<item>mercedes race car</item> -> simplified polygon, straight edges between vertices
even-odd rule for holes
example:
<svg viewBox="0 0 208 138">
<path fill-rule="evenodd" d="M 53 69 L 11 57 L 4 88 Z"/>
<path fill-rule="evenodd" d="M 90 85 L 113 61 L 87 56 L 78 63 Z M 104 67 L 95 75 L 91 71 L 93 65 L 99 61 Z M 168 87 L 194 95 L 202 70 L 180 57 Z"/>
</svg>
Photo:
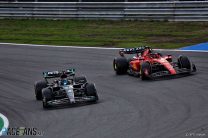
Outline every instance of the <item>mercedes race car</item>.
<svg viewBox="0 0 208 138">
<path fill-rule="evenodd" d="M 113 63 L 113 68 L 117 75 L 125 74 L 128 73 L 129 75 L 138 76 L 143 80 L 148 79 L 158 78 L 158 77 L 174 75 L 185 74 L 191 74 L 192 72 L 196 72 L 196 68 L 195 64 L 192 63 L 187 56 L 184 56 L 180 55 L 177 60 L 178 61 L 173 61 L 172 55 L 163 55 L 160 53 L 155 52 L 149 47 L 145 46 L 145 47 L 132 48 L 128 48 L 122 49 L 119 51 L 120 57 L 118 57 L 114 58 Z M 133 54 L 135 55 L 129 58 L 126 57 L 127 54 Z"/>
<path fill-rule="evenodd" d="M 43 108 L 47 108 L 52 106 L 55 105 L 67 103 L 71 104 L 87 102 L 90 103 L 96 103 L 98 100 L 98 95 L 94 84 L 92 83 L 88 83 L 86 77 L 82 76 L 79 77 L 75 76 L 75 69 L 68 69 L 64 71 L 55 71 L 43 72 L 43 76 L 44 80 L 39 81 L 35 82 L 34 88 L 35 90 L 35 95 L 37 100 L 42 100 L 43 106 Z"/>
</svg>

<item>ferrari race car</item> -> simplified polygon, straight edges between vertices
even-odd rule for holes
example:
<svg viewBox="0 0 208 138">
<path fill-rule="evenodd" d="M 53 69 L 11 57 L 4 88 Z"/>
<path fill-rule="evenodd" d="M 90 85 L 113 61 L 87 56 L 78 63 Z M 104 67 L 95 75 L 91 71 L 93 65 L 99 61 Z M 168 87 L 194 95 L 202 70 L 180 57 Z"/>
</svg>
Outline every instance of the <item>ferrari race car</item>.
<svg viewBox="0 0 208 138">
<path fill-rule="evenodd" d="M 192 72 L 196 72 L 196 66 L 191 62 L 187 56 L 184 56 L 180 55 L 177 60 L 178 61 L 173 61 L 172 55 L 164 55 L 164 57 L 161 53 L 157 53 L 153 51 L 150 47 L 144 46 L 146 47 L 130 48 L 122 49 L 119 51 L 120 57 L 118 57 L 114 58 L 113 63 L 113 68 L 117 75 L 125 74 L 128 73 L 129 75 L 138 76 L 143 80 L 147 79 L 151 79 L 159 77 L 174 75 L 185 74 L 191 74 Z M 128 54 L 134 54 L 134 56 L 129 58 L 128 59 L 125 55 Z"/>
<path fill-rule="evenodd" d="M 86 77 L 81 76 L 79 77 L 75 76 L 75 69 L 68 69 L 64 71 L 57 71 L 43 72 L 43 76 L 44 80 L 39 81 L 35 82 L 34 88 L 35 90 L 35 95 L 37 100 L 42 100 L 43 106 L 43 108 L 47 108 L 56 105 L 67 103 L 71 104 L 87 102 L 94 103 L 98 102 L 98 95 L 94 84 L 92 83 L 88 83 Z"/>
</svg>

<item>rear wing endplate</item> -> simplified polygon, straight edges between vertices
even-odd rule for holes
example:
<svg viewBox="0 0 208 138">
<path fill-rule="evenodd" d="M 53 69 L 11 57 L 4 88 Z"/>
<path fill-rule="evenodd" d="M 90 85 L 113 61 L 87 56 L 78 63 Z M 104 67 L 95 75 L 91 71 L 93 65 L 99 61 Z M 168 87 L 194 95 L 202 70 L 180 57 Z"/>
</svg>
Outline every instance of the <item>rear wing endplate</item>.
<svg viewBox="0 0 208 138">
<path fill-rule="evenodd" d="M 133 54 L 142 53 L 146 50 L 145 49 L 151 48 L 147 46 L 143 46 L 145 47 L 131 48 L 125 48 L 120 50 L 119 53 L 121 56 L 124 56 L 124 54 Z"/>
<path fill-rule="evenodd" d="M 43 76 L 45 79 L 49 78 L 53 78 L 60 77 L 63 72 L 67 75 L 70 76 L 76 75 L 75 74 L 75 69 L 67 69 L 63 71 L 49 71 L 43 72 Z"/>
</svg>

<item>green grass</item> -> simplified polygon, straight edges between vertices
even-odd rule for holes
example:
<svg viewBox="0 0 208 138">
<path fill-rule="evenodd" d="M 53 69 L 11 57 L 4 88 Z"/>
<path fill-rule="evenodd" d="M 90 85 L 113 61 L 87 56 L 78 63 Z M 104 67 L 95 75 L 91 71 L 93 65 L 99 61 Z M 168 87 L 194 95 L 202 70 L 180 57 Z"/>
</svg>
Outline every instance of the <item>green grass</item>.
<svg viewBox="0 0 208 138">
<path fill-rule="evenodd" d="M 177 48 L 190 45 L 208 41 L 208 22 L 152 22 L 130 21 L 117 21 L 95 20 L 29 20 L 18 20 L 0 19 L 0 42 L 4 42 L 38 44 L 61 45 L 93 46 L 114 47 L 134 47 L 142 45 L 148 45 L 154 48 Z"/>
</svg>

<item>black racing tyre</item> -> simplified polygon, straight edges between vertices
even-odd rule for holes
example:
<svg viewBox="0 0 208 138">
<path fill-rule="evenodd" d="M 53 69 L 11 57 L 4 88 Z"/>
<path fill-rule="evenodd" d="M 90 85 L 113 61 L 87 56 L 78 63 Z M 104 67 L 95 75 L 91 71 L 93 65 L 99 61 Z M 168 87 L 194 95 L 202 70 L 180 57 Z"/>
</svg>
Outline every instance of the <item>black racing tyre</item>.
<svg viewBox="0 0 208 138">
<path fill-rule="evenodd" d="M 42 100 L 43 104 L 43 108 L 47 108 L 51 106 L 48 105 L 48 101 L 51 101 L 53 98 L 52 92 L 50 88 L 44 88 L 42 91 L 42 98 L 43 96 Z"/>
<path fill-rule="evenodd" d="M 149 62 L 144 62 L 141 64 L 140 73 L 140 77 L 142 80 L 146 80 L 150 78 L 149 76 L 151 73 L 151 66 Z"/>
<path fill-rule="evenodd" d="M 80 77 L 75 77 L 74 79 L 75 83 L 79 83 L 83 84 L 87 83 L 87 80 L 85 76 L 78 76 Z"/>
<path fill-rule="evenodd" d="M 192 68 L 193 70 L 191 71 L 196 72 L 197 70 L 195 64 L 192 63 Z"/>
<path fill-rule="evenodd" d="M 42 100 L 42 89 L 47 87 L 47 82 L 44 80 L 39 81 L 35 82 L 34 86 L 35 92 L 36 100 Z"/>
<path fill-rule="evenodd" d="M 191 63 L 187 56 L 179 56 L 178 61 L 178 67 L 181 68 L 191 69 Z"/>
<path fill-rule="evenodd" d="M 99 99 L 97 92 L 97 91 L 94 84 L 92 83 L 87 83 L 85 89 L 86 87 L 85 91 L 87 96 L 94 96 L 95 98 L 96 99 L 92 102 L 97 102 Z"/>
<path fill-rule="evenodd" d="M 118 57 L 120 58 L 115 58 L 113 62 L 113 66 L 114 70 L 115 71 L 117 75 L 126 74 L 129 66 L 128 60 L 124 57 Z"/>
</svg>

